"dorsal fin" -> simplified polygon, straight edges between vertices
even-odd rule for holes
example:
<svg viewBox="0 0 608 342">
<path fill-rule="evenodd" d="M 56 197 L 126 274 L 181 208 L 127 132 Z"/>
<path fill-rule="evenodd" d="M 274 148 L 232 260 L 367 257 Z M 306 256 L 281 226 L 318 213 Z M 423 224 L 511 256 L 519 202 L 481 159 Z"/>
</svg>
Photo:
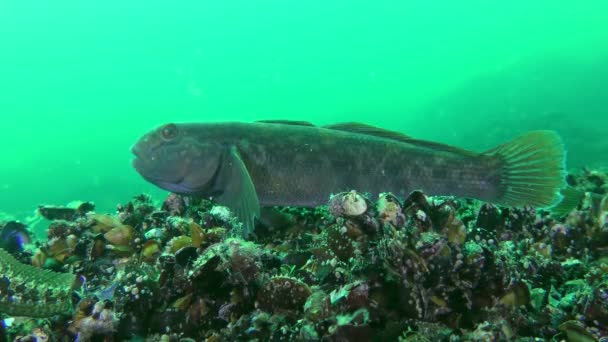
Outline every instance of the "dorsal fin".
<svg viewBox="0 0 608 342">
<path fill-rule="evenodd" d="M 311 123 L 306 121 L 286 120 L 259 120 L 254 122 L 258 122 L 261 123 L 280 124 L 294 125 L 303 126 L 310 126 L 314 127 L 315 126 Z"/>
<path fill-rule="evenodd" d="M 373 136 L 407 143 L 414 145 L 448 152 L 452 152 L 467 155 L 474 156 L 478 155 L 478 153 L 440 143 L 416 139 L 402 133 L 388 130 L 361 123 L 353 122 L 347 122 L 345 123 L 341 123 L 324 126 L 324 128 L 338 130 L 348 132 Z"/>
<path fill-rule="evenodd" d="M 343 123 L 340 123 L 323 126 L 325 128 L 349 132 L 374 136 L 398 141 L 409 142 L 413 140 L 413 138 L 401 133 L 380 128 L 371 125 L 355 122 L 347 122 Z"/>
</svg>

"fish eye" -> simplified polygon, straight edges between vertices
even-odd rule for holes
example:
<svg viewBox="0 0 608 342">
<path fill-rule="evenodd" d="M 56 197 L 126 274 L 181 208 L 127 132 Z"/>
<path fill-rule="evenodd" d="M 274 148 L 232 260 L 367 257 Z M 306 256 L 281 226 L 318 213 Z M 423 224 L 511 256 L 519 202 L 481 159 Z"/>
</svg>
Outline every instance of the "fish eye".
<svg viewBox="0 0 608 342">
<path fill-rule="evenodd" d="M 168 140 L 174 139 L 178 135 L 179 131 L 176 125 L 174 124 L 167 124 L 161 128 L 161 135 L 163 139 Z"/>
</svg>

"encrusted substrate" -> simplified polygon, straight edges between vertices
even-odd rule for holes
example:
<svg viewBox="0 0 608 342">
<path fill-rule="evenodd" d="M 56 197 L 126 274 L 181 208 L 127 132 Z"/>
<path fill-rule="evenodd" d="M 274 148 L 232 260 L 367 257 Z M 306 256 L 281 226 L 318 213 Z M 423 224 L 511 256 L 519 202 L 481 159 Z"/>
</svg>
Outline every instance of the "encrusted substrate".
<svg viewBox="0 0 608 342">
<path fill-rule="evenodd" d="M 152 341 L 225 341 L 242 340 L 275 341 L 371 341 L 448 341 L 559 340 L 596 341 L 608 334 L 608 205 L 605 174 L 587 171 L 569 177 L 570 185 L 588 192 L 583 202 L 565 216 L 527 208 L 507 208 L 461 199 L 430 197 L 416 191 L 403 200 L 386 193 L 375 199 L 361 193 L 349 192 L 334 195 L 325 206 L 312 209 L 281 208 L 265 211 L 253 241 L 245 241 L 232 233 L 238 225 L 227 209 L 204 200 L 171 195 L 158 207 L 145 195 L 119 206 L 117 215 L 78 212 L 69 217 L 61 216 L 50 223 L 47 232 L 49 239 L 31 259 L 39 266 L 70 270 L 86 279 L 86 287 L 76 292 L 80 298 L 69 324 L 55 317 L 39 322 L 38 328 L 57 340 L 68 337 L 84 340 L 120 340 L 140 338 Z M 59 279 L 66 294 L 73 276 L 46 273 L 33 281 L 37 290 Z M 10 338 L 34 334 L 32 323 L 15 322 L 6 330 Z M 27 268 L 3 254 L 2 269 L 28 270 L 19 277 L 33 279 L 23 274 L 43 274 L 39 269 Z M 8 314 L 18 314 L 14 306 Z M 4 278 L 15 277 L 13 271 Z"/>
</svg>

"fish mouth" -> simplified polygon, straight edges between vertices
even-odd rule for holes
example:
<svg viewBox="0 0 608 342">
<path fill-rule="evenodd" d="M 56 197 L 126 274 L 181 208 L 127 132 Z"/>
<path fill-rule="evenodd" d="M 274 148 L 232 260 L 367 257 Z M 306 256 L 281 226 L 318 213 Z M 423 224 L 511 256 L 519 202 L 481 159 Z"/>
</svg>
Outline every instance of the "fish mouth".
<svg viewBox="0 0 608 342">
<path fill-rule="evenodd" d="M 177 174 L 172 174 L 171 177 L 165 177 L 156 170 L 154 159 L 151 155 L 154 151 L 147 148 L 136 142 L 131 148 L 131 152 L 134 156 L 131 163 L 135 170 L 147 181 L 165 190 L 173 192 L 187 195 L 196 193 L 196 190 L 189 186 L 186 181 L 186 175 L 176 171 Z"/>
<path fill-rule="evenodd" d="M 183 194 L 192 194 L 196 191 L 185 184 L 185 174 L 173 180 L 169 180 L 155 173 L 151 167 L 147 162 L 146 159 L 141 157 L 140 151 L 133 150 L 135 157 L 131 162 L 135 170 L 147 181 L 165 190 Z"/>
<path fill-rule="evenodd" d="M 143 175 L 145 173 L 147 161 L 149 160 L 144 152 L 138 144 L 136 144 L 131 147 L 131 153 L 132 153 L 134 157 L 131 162 L 132 166 L 141 174 Z"/>
<path fill-rule="evenodd" d="M 141 149 L 138 144 L 136 144 L 132 146 L 130 150 L 131 150 L 131 152 L 135 157 L 135 159 L 143 159 L 142 157 L 142 153 Z"/>
<path fill-rule="evenodd" d="M 136 171 L 141 174 L 143 170 L 142 160 L 138 157 L 137 156 L 133 159 L 132 159 L 131 163 L 133 167 Z"/>
<path fill-rule="evenodd" d="M 154 176 L 153 168 L 150 164 L 150 159 L 146 158 L 144 153 L 135 145 L 131 150 L 134 156 L 131 162 L 132 167 L 146 180 L 150 182 L 155 184 L 160 181 L 163 179 Z"/>
</svg>

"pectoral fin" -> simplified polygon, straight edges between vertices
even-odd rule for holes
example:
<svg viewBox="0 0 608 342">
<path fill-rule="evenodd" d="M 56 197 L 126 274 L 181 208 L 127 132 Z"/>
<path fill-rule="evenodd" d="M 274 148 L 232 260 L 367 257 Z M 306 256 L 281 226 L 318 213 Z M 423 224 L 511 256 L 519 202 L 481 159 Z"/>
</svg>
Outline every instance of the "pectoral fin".
<svg viewBox="0 0 608 342">
<path fill-rule="evenodd" d="M 258 199 L 253 182 L 245 165 L 239 155 L 237 150 L 233 145 L 230 150 L 223 164 L 218 176 L 222 192 L 214 199 L 219 203 L 228 207 L 234 212 L 237 217 L 243 224 L 243 235 L 247 236 L 253 232 L 255 225 L 254 219 L 260 216 L 260 208 Z"/>
</svg>

